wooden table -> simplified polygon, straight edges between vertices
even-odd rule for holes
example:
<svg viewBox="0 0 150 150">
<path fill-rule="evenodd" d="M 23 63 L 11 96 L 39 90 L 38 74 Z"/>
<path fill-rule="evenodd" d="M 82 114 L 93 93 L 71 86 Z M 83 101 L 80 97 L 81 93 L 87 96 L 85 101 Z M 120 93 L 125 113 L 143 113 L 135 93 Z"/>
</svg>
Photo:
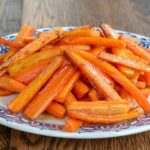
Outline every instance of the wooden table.
<svg viewBox="0 0 150 150">
<path fill-rule="evenodd" d="M 98 25 L 103 22 L 107 22 L 112 25 L 115 29 L 119 29 L 137 33 L 148 36 L 150 36 L 150 0 L 97 0 L 0 0 L 0 36 L 18 31 L 20 27 L 23 23 L 28 23 L 33 26 L 37 28 L 53 26 L 68 26 L 72 25 L 77 26 L 81 25 L 90 24 Z M 143 133 L 126 137 L 107 139 L 85 140 L 80 140 L 53 138 L 35 135 L 13 130 L 4 126 L 0 126 L 0 150 L 27 150 L 25 149 L 34 150 L 32 149 L 39 150 L 60 150 L 64 149 L 69 150 L 81 149 L 88 150 L 150 150 L 150 132 Z"/>
</svg>

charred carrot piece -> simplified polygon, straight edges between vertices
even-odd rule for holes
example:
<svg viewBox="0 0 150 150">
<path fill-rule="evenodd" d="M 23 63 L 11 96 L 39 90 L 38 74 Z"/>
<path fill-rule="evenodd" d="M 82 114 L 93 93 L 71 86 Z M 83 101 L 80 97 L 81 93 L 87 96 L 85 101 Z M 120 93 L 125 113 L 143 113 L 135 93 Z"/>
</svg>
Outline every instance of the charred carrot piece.
<svg viewBox="0 0 150 150">
<path fill-rule="evenodd" d="M 134 84 L 130 82 L 128 78 L 127 78 L 114 67 L 110 64 L 97 58 L 93 55 L 89 53 L 84 51 L 81 51 L 77 53 L 81 54 L 80 55 L 86 59 L 99 67 L 106 73 L 121 85 L 122 85 L 123 88 L 135 98 L 139 105 L 143 108 L 145 113 L 149 113 L 150 111 L 150 104 L 144 96 Z"/>
<path fill-rule="evenodd" d="M 83 58 L 75 52 L 69 51 L 65 51 L 68 58 L 79 68 L 90 81 L 92 81 L 93 85 L 97 88 L 97 90 L 103 93 L 105 97 L 110 99 L 113 100 L 121 100 L 121 97 L 119 95 L 110 84 L 108 84 L 106 80 L 103 79 L 105 78 L 104 75 L 101 73 L 100 69 L 88 61 Z M 91 54 L 91 55 L 95 57 L 93 58 L 98 58 L 96 57 L 95 56 Z M 88 54 L 90 54 L 89 52 Z"/>
<path fill-rule="evenodd" d="M 60 44 L 81 44 L 94 45 L 98 45 L 106 47 L 120 48 L 125 47 L 125 43 L 122 41 L 116 40 L 118 39 L 113 39 L 98 37 L 71 37 L 73 38 L 69 37 L 71 38 L 63 38 L 60 42 Z"/>
<path fill-rule="evenodd" d="M 22 46 L 18 44 L 8 40 L 1 38 L 0 39 L 0 44 L 6 46 L 11 47 L 9 48 L 20 49 L 21 47 Z"/>
<path fill-rule="evenodd" d="M 25 85 L 15 80 L 7 75 L 3 75 L 5 76 L 0 77 L 0 88 L 6 89 L 6 90 L 14 92 L 21 92 L 25 87 Z"/>
<path fill-rule="evenodd" d="M 38 77 L 38 75 L 46 69 L 52 60 L 53 59 L 47 59 L 45 60 L 39 61 L 38 63 L 31 65 L 30 66 L 23 69 L 16 74 L 14 75 L 14 79 L 15 79 L 20 82 L 26 85 L 28 84 L 37 77 Z"/>
<path fill-rule="evenodd" d="M 137 81 L 136 86 L 141 89 L 144 89 L 146 86 L 146 82 L 141 81 Z"/>
<path fill-rule="evenodd" d="M 62 35 L 63 33 L 62 29 L 61 31 L 56 29 L 57 30 L 55 30 L 51 32 L 46 32 L 48 33 L 43 36 L 39 38 L 38 38 L 34 41 L 29 44 L 16 53 L 6 61 L 1 64 L 0 66 L 0 70 L 15 62 L 24 58 L 34 53 L 47 44 L 55 40 L 60 38 Z"/>
<path fill-rule="evenodd" d="M 82 99 L 89 91 L 90 89 L 85 83 L 80 80 L 78 81 L 77 82 L 74 87 L 73 90 L 73 92 L 78 99 Z"/>
<path fill-rule="evenodd" d="M 82 125 L 82 121 L 70 118 L 65 122 L 64 131 L 71 132 L 76 132 Z"/>
<path fill-rule="evenodd" d="M 15 76 L 16 75 L 23 69 L 29 67 L 31 65 L 38 63 L 40 61 L 47 59 L 51 59 L 56 56 L 58 56 L 62 54 L 60 50 L 42 50 L 44 51 L 40 51 L 31 55 L 30 55 L 27 57 L 13 64 L 8 66 L 8 71 L 11 76 Z"/>
<path fill-rule="evenodd" d="M 76 71 L 68 81 L 61 91 L 57 96 L 55 99 L 57 102 L 63 103 L 65 101 L 66 97 L 68 94 L 72 89 L 76 83 L 80 76 L 80 72 Z"/>
<path fill-rule="evenodd" d="M 126 47 L 135 54 L 141 57 L 146 60 L 150 63 L 150 54 L 146 51 L 145 51 L 143 47 L 139 46 L 139 45 L 132 42 L 127 39 L 122 35 L 121 36 L 120 34 L 119 39 L 125 42 L 126 43 Z"/>
<path fill-rule="evenodd" d="M 13 94 L 13 93 L 14 92 L 10 91 L 4 89 L 0 89 L 0 96 L 7 96 Z"/>
<path fill-rule="evenodd" d="M 24 113 L 25 116 L 32 120 L 37 118 L 40 114 L 46 110 L 46 109 L 55 98 L 62 89 L 66 83 L 73 73 L 74 72 L 74 68 L 72 66 L 68 65 L 66 65 L 66 66 L 58 70 L 49 81 L 46 85 L 37 95 L 29 105 L 26 109 Z"/>
<path fill-rule="evenodd" d="M 66 110 L 64 106 L 61 104 L 57 102 L 53 102 L 55 101 L 51 102 L 51 104 L 47 107 L 46 111 L 50 114 L 58 118 L 64 118 Z"/>
<path fill-rule="evenodd" d="M 67 96 L 66 97 L 65 101 L 62 103 L 66 106 L 70 103 L 74 101 L 78 101 L 77 100 L 73 94 L 71 93 L 73 92 L 69 92 Z"/>
<path fill-rule="evenodd" d="M 137 118 L 141 116 L 141 113 L 140 113 L 136 111 L 130 111 L 129 113 L 116 115 L 102 115 L 90 114 L 77 111 L 70 111 L 72 112 L 68 112 L 69 117 L 76 119 L 77 119 L 88 122 L 93 123 L 111 124 L 114 123 L 125 121 Z"/>
<path fill-rule="evenodd" d="M 24 24 L 21 28 L 16 37 L 15 38 L 14 42 L 16 43 L 23 44 L 24 40 L 26 37 L 30 37 L 34 34 L 36 30 L 32 27 L 27 24 Z"/>
<path fill-rule="evenodd" d="M 21 111 L 32 99 L 36 94 L 43 86 L 47 81 L 59 67 L 63 62 L 64 60 L 64 58 L 60 57 L 56 57 L 49 65 L 47 69 L 43 72 L 35 79 L 25 88 L 24 89 L 19 95 L 10 102 L 7 106 L 8 110 L 9 110 L 14 113 L 17 113 Z"/>
<path fill-rule="evenodd" d="M 88 94 L 89 97 L 94 101 L 100 100 L 99 99 L 100 97 L 97 91 L 93 88 L 92 88 Z"/>
<path fill-rule="evenodd" d="M 100 58 L 107 61 L 114 63 L 123 65 L 129 67 L 130 67 L 137 70 L 146 72 L 150 72 L 150 66 L 146 64 L 140 62 L 133 59 L 127 58 L 120 56 L 119 56 L 105 52 L 101 52 L 99 55 L 99 59 Z"/>
<path fill-rule="evenodd" d="M 68 112 L 75 111 L 92 114 L 99 115 L 111 115 L 124 114 L 128 113 L 129 109 L 129 105 L 128 102 L 123 100 L 121 101 L 115 100 L 117 101 L 88 101 L 90 102 L 82 101 L 74 101 L 67 106 L 67 110 Z"/>
</svg>

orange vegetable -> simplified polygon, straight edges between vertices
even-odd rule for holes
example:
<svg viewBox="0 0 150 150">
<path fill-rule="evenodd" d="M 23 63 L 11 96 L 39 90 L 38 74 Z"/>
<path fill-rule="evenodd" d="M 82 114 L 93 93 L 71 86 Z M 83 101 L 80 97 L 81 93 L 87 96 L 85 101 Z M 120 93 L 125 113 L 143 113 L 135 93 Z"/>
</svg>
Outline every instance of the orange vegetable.
<svg viewBox="0 0 150 150">
<path fill-rule="evenodd" d="M 146 82 L 141 81 L 137 81 L 136 86 L 141 89 L 144 89 L 146 86 Z"/>
<path fill-rule="evenodd" d="M 150 66 L 146 64 L 139 62 L 141 61 L 136 61 L 136 60 L 120 56 L 119 56 L 105 52 L 101 52 L 99 55 L 99 59 L 100 58 L 104 60 L 118 64 L 124 65 L 125 66 L 130 67 L 137 70 L 141 71 L 150 72 Z"/>
<path fill-rule="evenodd" d="M 67 111 L 70 112 L 80 112 L 89 114 L 102 115 L 111 115 L 124 114 L 128 113 L 129 109 L 129 105 L 128 102 L 123 100 L 121 101 L 115 100 L 117 101 L 88 101 L 90 102 L 84 101 L 74 101 L 68 105 L 67 106 Z"/>
<path fill-rule="evenodd" d="M 150 88 L 144 88 L 146 89 L 141 89 L 141 91 L 148 100 L 150 97 Z"/>
<path fill-rule="evenodd" d="M 6 52 L 3 58 L 3 61 L 5 61 L 9 59 L 12 55 L 16 53 L 16 50 L 14 49 L 9 49 L 7 53 Z"/>
<path fill-rule="evenodd" d="M 57 102 L 63 103 L 65 101 L 66 97 L 68 94 L 72 89 L 76 83 L 80 76 L 80 74 L 77 70 L 68 81 L 61 91 L 57 96 L 55 99 Z"/>
<path fill-rule="evenodd" d="M 73 94 L 71 93 L 73 92 L 69 92 L 66 97 L 65 101 L 62 103 L 66 106 L 70 103 L 74 101 L 78 101 L 77 100 Z"/>
<path fill-rule="evenodd" d="M 14 42 L 15 40 L 15 43 L 23 44 L 24 40 L 26 37 L 30 37 L 34 34 L 36 30 L 27 24 L 24 24 L 21 28 L 17 35 L 17 37 L 16 35 Z"/>
<path fill-rule="evenodd" d="M 99 99 L 100 97 L 97 91 L 93 88 L 92 88 L 88 94 L 89 97 L 94 101 L 100 100 Z"/>
<path fill-rule="evenodd" d="M 29 84 L 31 81 L 37 77 L 38 77 L 38 75 L 46 69 L 51 61 L 53 60 L 49 58 L 49 59 L 42 60 L 25 68 L 20 71 L 16 74 L 15 73 L 14 77 L 16 80 L 25 84 Z"/>
<path fill-rule="evenodd" d="M 111 124 L 114 123 L 125 121 L 132 119 L 139 118 L 137 117 L 141 116 L 141 113 L 140 113 L 136 111 L 130 111 L 130 112 L 125 114 L 111 115 L 100 115 L 85 113 L 77 111 L 71 111 L 73 112 L 68 112 L 69 117 L 76 119 L 77 119 L 88 122 L 93 123 Z"/>
<path fill-rule="evenodd" d="M 0 79 L 0 88 L 5 89 L 12 92 L 21 92 L 25 87 L 25 85 L 15 80 L 7 75 L 3 75 L 5 76 L 1 76 Z"/>
<path fill-rule="evenodd" d="M 28 56 L 31 54 L 35 53 L 37 51 L 42 47 L 47 44 L 55 40 L 60 38 L 62 35 L 62 31 L 59 30 L 55 30 L 51 32 L 46 32 L 48 33 L 43 36 L 39 38 L 38 38 L 34 41 L 29 44 L 16 53 L 6 61 L 1 64 L 0 66 L 0 70 L 15 62 Z"/>
<path fill-rule="evenodd" d="M 99 48 L 95 48 L 91 50 L 92 51 L 90 52 L 96 56 L 98 56 L 101 52 L 105 51 L 106 48 L 104 47 L 97 47 Z"/>
<path fill-rule="evenodd" d="M 7 96 L 13 94 L 13 92 L 11 91 L 6 90 L 2 89 L 0 89 L 0 96 Z"/>
<path fill-rule="evenodd" d="M 145 51 L 143 47 L 139 46 L 139 45 L 132 42 L 127 39 L 126 38 L 124 35 L 120 35 L 119 38 L 120 40 L 125 42 L 126 43 L 126 47 L 135 54 L 141 57 L 146 60 L 150 63 L 150 54 L 146 51 Z"/>
<path fill-rule="evenodd" d="M 103 74 L 101 72 L 99 68 L 98 68 L 94 65 L 88 61 L 83 58 L 76 53 L 78 52 L 69 51 L 65 51 L 67 56 L 68 56 L 68 57 L 75 65 L 79 67 L 79 68 L 87 78 L 91 81 L 92 81 L 93 85 L 97 88 L 97 90 L 103 93 L 105 97 L 110 99 L 113 100 L 121 100 L 121 97 L 119 95 L 110 84 L 108 84 L 106 80 L 104 80 L 105 78 Z M 87 54 L 89 54 L 93 56 L 95 57 L 93 58 L 97 58 L 95 56 L 89 53 Z"/>
<path fill-rule="evenodd" d="M 59 67 L 63 62 L 64 60 L 64 58 L 60 57 L 56 57 L 49 65 L 47 69 L 43 72 L 36 78 L 25 88 L 24 89 L 19 95 L 10 102 L 7 106 L 8 110 L 9 110 L 14 113 L 17 113 L 21 111 L 32 99 L 36 94 L 43 86 L 47 81 Z"/>
<path fill-rule="evenodd" d="M 100 32 L 96 30 L 92 29 L 84 29 L 86 30 L 82 29 L 76 29 L 74 30 L 66 31 L 64 34 L 65 37 L 85 37 L 89 36 L 96 37 L 100 37 Z"/>
<path fill-rule="evenodd" d="M 78 99 L 81 99 L 89 92 L 90 88 L 84 83 L 80 80 L 78 81 L 77 81 L 73 89 L 73 92 Z"/>
<path fill-rule="evenodd" d="M 1 38 L 0 39 L 0 44 L 6 46 L 7 46 L 14 49 L 20 49 L 21 47 L 22 46 L 14 42 Z"/>
<path fill-rule="evenodd" d="M 43 50 L 28 56 L 28 57 L 25 58 L 16 62 L 17 63 L 13 63 L 13 64 L 8 66 L 8 71 L 11 76 L 14 76 L 18 74 L 21 70 L 30 66 L 31 65 L 38 63 L 38 62 L 46 59 L 50 59 L 56 56 L 58 56 L 62 54 L 60 50 Z"/>
<path fill-rule="evenodd" d="M 150 111 L 150 104 L 144 96 L 135 85 L 130 82 L 127 78 L 114 67 L 110 64 L 106 62 L 96 58 L 95 56 L 89 53 L 84 51 L 79 51 L 81 52 L 78 52 L 81 56 L 93 63 L 99 67 L 106 73 L 119 83 L 123 88 L 135 98 L 139 105 L 143 108 L 145 113 L 149 113 Z"/>
<path fill-rule="evenodd" d="M 82 121 L 70 118 L 66 121 L 64 128 L 64 131 L 72 132 L 76 132 L 82 125 Z"/>
<path fill-rule="evenodd" d="M 53 102 L 55 101 L 51 102 L 49 106 L 47 107 L 46 111 L 50 114 L 58 118 L 64 118 L 66 110 L 65 107 L 57 102 Z"/>
<path fill-rule="evenodd" d="M 122 41 L 115 39 L 111 39 L 99 37 L 71 37 L 73 38 L 69 37 L 71 38 L 63 38 L 60 42 L 60 44 L 81 44 L 94 45 L 98 45 L 106 47 L 110 47 L 121 48 L 125 46 L 125 43 Z"/>
<path fill-rule="evenodd" d="M 145 72 L 143 76 L 144 81 L 146 82 L 147 86 L 150 86 L 150 73 L 149 72 Z"/>
<path fill-rule="evenodd" d="M 74 68 L 72 66 L 68 65 L 66 65 L 66 66 L 58 70 L 54 75 L 49 81 L 46 85 L 37 95 L 29 105 L 26 109 L 24 113 L 25 116 L 33 120 L 34 119 L 36 119 L 41 113 L 45 111 L 45 110 L 55 98 L 62 89 L 66 83 L 73 73 L 74 72 Z"/>
</svg>

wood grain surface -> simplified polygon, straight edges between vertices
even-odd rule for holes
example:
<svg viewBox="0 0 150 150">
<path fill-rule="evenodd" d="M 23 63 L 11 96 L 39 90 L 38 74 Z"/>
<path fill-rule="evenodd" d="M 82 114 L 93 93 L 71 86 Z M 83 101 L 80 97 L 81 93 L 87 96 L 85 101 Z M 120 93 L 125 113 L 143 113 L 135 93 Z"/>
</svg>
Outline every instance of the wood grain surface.
<svg viewBox="0 0 150 150">
<path fill-rule="evenodd" d="M 150 36 L 150 0 L 85 0 L 0 0 L 0 36 L 12 33 L 17 31 L 23 23 L 29 23 L 37 28 L 53 26 L 77 26 L 81 25 L 90 24 L 98 25 L 102 23 L 102 22 L 106 22 L 112 25 L 116 29 L 124 30 L 148 36 Z M 22 132 L 15 130 L 2 126 L 0 126 L 0 150 L 62 150 L 150 150 L 150 132 L 143 133 L 135 135 L 124 137 L 108 139 L 84 140 L 65 139 L 45 137 Z"/>
</svg>

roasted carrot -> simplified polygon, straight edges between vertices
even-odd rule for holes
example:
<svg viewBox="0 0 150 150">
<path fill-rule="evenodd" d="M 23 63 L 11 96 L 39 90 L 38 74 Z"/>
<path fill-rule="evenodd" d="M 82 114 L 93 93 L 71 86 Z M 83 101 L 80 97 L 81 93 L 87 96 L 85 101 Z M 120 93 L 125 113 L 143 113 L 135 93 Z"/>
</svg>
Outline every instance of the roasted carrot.
<svg viewBox="0 0 150 150">
<path fill-rule="evenodd" d="M 64 118 L 66 110 L 64 106 L 61 104 L 57 102 L 53 102 L 55 101 L 51 102 L 49 106 L 47 107 L 46 111 L 50 114 L 58 118 Z"/>
<path fill-rule="evenodd" d="M 100 97 L 97 91 L 93 88 L 92 88 L 88 94 L 89 97 L 94 101 L 100 100 L 99 99 Z"/>
<path fill-rule="evenodd" d="M 49 64 L 52 60 L 53 59 L 47 58 L 49 59 L 42 60 L 25 68 L 20 71 L 16 74 L 14 75 L 14 79 L 15 79 L 20 82 L 25 84 L 26 85 L 28 84 L 34 79 L 42 72 L 47 68 Z"/>
<path fill-rule="evenodd" d="M 90 89 L 85 83 L 80 80 L 78 81 L 77 82 L 73 88 L 73 92 L 78 99 L 82 99 L 89 91 Z"/>
<path fill-rule="evenodd" d="M 65 122 L 64 131 L 72 132 L 76 132 L 82 125 L 82 121 L 70 118 Z"/>
<path fill-rule="evenodd" d="M 66 97 L 65 101 L 62 103 L 66 106 L 70 103 L 74 101 L 78 101 L 77 100 L 73 94 L 71 93 L 73 92 L 69 92 Z"/>
<path fill-rule="evenodd" d="M 106 24 L 102 24 L 100 27 L 100 28 L 105 36 L 105 37 L 110 38 L 118 39 L 119 35 L 112 29 L 110 25 Z"/>
<path fill-rule="evenodd" d="M 142 63 L 139 61 L 137 61 L 133 59 L 120 56 L 119 56 L 105 52 L 101 52 L 99 55 L 99 59 L 100 58 L 104 60 L 118 64 L 124 65 L 125 66 L 130 67 L 137 70 L 146 72 L 150 72 L 150 66 L 146 64 Z"/>
<path fill-rule="evenodd" d="M 120 35 L 119 38 L 120 40 L 125 42 L 126 43 L 126 47 L 135 54 L 141 57 L 146 60 L 150 63 L 150 54 L 146 51 L 145 51 L 143 47 L 139 46 L 139 45 L 132 42 L 127 39 L 126 39 L 124 35 Z"/>
<path fill-rule="evenodd" d="M 20 49 L 21 47 L 22 46 L 18 44 L 11 41 L 7 40 L 3 38 L 0 38 L 0 44 L 6 46 L 11 47 L 9 48 Z"/>
<path fill-rule="evenodd" d="M 66 31 L 64 34 L 65 37 L 85 37 L 89 36 L 96 37 L 100 37 L 100 32 L 96 30 L 92 29 L 84 29 L 86 30 L 82 29 L 76 29 L 74 30 Z"/>
<path fill-rule="evenodd" d="M 2 89 L 0 89 L 0 96 L 7 96 L 13 94 L 13 92 L 11 91 L 6 90 Z"/>
<path fill-rule="evenodd" d="M 93 85 L 101 92 L 103 93 L 105 97 L 110 99 L 113 100 L 121 100 L 121 97 L 119 95 L 110 84 L 106 83 L 108 82 L 103 79 L 105 78 L 99 69 L 100 68 L 98 68 L 94 65 L 77 54 L 77 52 L 67 51 L 65 51 L 67 56 L 73 63 L 79 67 L 79 68 L 90 81 L 92 81 Z M 93 58 L 98 58 L 96 57 L 95 56 L 91 54 L 91 55 L 95 57 Z M 89 52 L 88 54 L 90 54 Z"/>
<path fill-rule="evenodd" d="M 24 58 L 34 53 L 40 49 L 40 48 L 53 41 L 60 38 L 61 37 L 63 33 L 62 30 L 57 30 L 57 29 L 51 32 L 46 32 L 48 33 L 43 36 L 39 38 L 38 38 L 34 41 L 29 44 L 16 53 L 6 61 L 1 64 L 0 66 L 0 70 L 15 62 Z"/>
<path fill-rule="evenodd" d="M 0 52 L 0 65 L 1 63 L 2 62 L 5 55 L 6 54 L 1 54 Z"/>
<path fill-rule="evenodd" d="M 111 115 L 124 114 L 128 113 L 129 109 L 129 105 L 128 102 L 123 100 L 121 101 L 115 100 L 117 101 L 88 101 L 90 102 L 82 101 L 74 101 L 68 105 L 67 106 L 67 110 L 68 112 L 75 111 L 91 114 L 100 115 Z"/>
<path fill-rule="evenodd" d="M 7 75 L 3 75 L 5 76 L 1 76 L 0 79 L 0 88 L 2 88 L 12 92 L 21 92 L 25 87 L 25 85 L 15 80 L 9 76 Z"/>
<path fill-rule="evenodd" d="M 7 107 L 11 112 L 16 113 L 20 112 L 32 99 L 36 94 L 43 86 L 47 81 L 59 67 L 63 62 L 64 60 L 64 58 L 60 57 L 56 57 L 49 65 L 47 69 L 43 72 L 35 79 L 25 88 L 24 89 L 21 93 L 8 104 Z"/>
<path fill-rule="evenodd" d="M 60 42 L 60 44 L 83 44 L 94 45 L 98 45 L 106 47 L 111 47 L 120 48 L 125 47 L 125 43 L 122 41 L 115 39 L 111 39 L 99 37 L 71 37 L 73 38 L 69 37 L 71 38 L 63 38 Z"/>
<path fill-rule="evenodd" d="M 27 57 L 21 60 L 20 60 L 13 64 L 8 66 L 8 71 L 11 76 L 14 76 L 19 73 L 22 69 L 26 68 L 31 65 L 35 64 L 42 60 L 49 59 L 53 58 L 54 57 L 62 54 L 60 50 L 42 50 L 44 51 L 40 51 L 31 55 L 30 55 Z"/>
<path fill-rule="evenodd" d="M 95 48 L 91 50 L 92 51 L 90 52 L 96 56 L 98 56 L 101 52 L 105 51 L 106 48 L 104 47 L 97 47 L 99 48 Z"/>
<path fill-rule="evenodd" d="M 145 72 L 143 76 L 145 83 L 146 81 L 147 86 L 150 86 L 150 73 L 149 72 Z"/>
<path fill-rule="evenodd" d="M 36 119 L 41 113 L 45 111 L 45 110 L 55 98 L 62 89 L 66 83 L 73 73 L 74 72 L 74 68 L 72 66 L 68 65 L 65 66 L 57 71 L 54 75 L 49 81 L 46 85 L 37 95 L 29 105 L 26 109 L 24 113 L 25 116 L 33 120 L 34 119 Z"/>
<path fill-rule="evenodd" d="M 142 94 L 144 94 L 144 95 L 148 100 L 150 97 L 150 88 L 144 88 L 146 89 L 141 89 Z"/>
<path fill-rule="evenodd" d="M 140 106 L 144 109 L 145 113 L 149 113 L 150 111 L 150 104 L 144 96 L 135 85 L 130 82 L 127 78 L 114 67 L 110 64 L 106 62 L 96 58 L 95 56 L 89 53 L 84 51 L 79 51 L 81 52 L 78 52 L 81 56 L 93 63 L 99 67 L 106 73 L 110 76 L 121 85 L 123 86 L 121 87 L 125 87 L 123 88 L 134 97 Z"/>
<path fill-rule="evenodd" d="M 76 71 L 68 81 L 61 91 L 56 97 L 55 100 L 58 102 L 63 103 L 65 101 L 66 97 L 68 94 L 72 89 L 76 83 L 80 76 L 80 72 Z"/>
<path fill-rule="evenodd" d="M 21 28 L 16 37 L 15 36 L 15 41 L 14 39 L 15 43 L 23 44 L 21 43 L 23 43 L 25 38 L 27 37 L 31 37 L 35 32 L 36 30 L 27 24 L 24 24 Z"/>
<path fill-rule="evenodd" d="M 146 86 L 146 82 L 141 81 L 137 81 L 136 86 L 141 89 L 144 89 Z"/>
<path fill-rule="evenodd" d="M 6 52 L 3 58 L 3 61 L 5 61 L 9 59 L 12 55 L 16 53 L 16 50 L 11 48 L 12 49 L 9 49 L 7 53 Z"/>
<path fill-rule="evenodd" d="M 142 113 L 140 113 L 136 111 L 132 111 L 126 114 L 112 115 L 99 115 L 84 113 L 76 111 L 71 111 L 73 112 L 68 112 L 69 117 L 76 119 L 77 119 L 88 122 L 93 123 L 111 124 L 114 123 L 125 121 L 137 118 L 142 115 L 140 114 Z"/>
</svg>

